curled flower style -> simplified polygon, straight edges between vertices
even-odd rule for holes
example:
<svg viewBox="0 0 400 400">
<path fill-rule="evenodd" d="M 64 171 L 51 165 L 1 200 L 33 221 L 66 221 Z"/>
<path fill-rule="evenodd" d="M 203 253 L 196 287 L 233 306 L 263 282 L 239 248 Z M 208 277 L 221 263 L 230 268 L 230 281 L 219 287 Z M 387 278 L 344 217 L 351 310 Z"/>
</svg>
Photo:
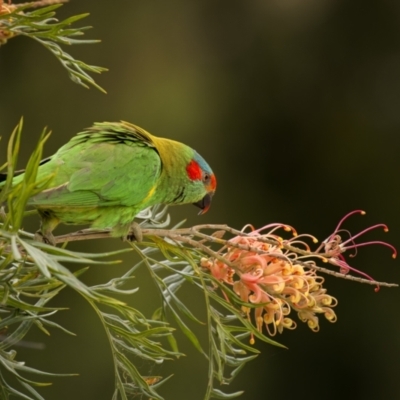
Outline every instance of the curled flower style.
<svg viewBox="0 0 400 400">
<path fill-rule="evenodd" d="M 271 336 L 286 329 L 296 329 L 296 324 L 290 316 L 291 310 L 295 310 L 298 314 L 300 320 L 307 323 L 310 328 L 315 332 L 319 330 L 319 322 L 317 314 L 322 314 L 331 322 L 336 322 L 336 315 L 332 308 L 338 303 L 335 298 L 327 294 L 322 286 L 324 279 L 316 275 L 313 269 L 306 268 L 296 262 L 296 256 L 282 249 L 283 239 L 274 233 L 278 225 L 271 225 L 244 236 L 238 236 L 230 240 L 221 253 L 222 259 L 202 259 L 201 265 L 209 270 L 215 278 L 232 286 L 234 291 L 242 301 L 256 305 L 253 307 L 242 306 L 242 311 L 251 319 L 251 309 L 254 309 L 254 319 L 257 329 L 261 332 L 264 326 Z M 265 242 L 264 239 L 274 239 L 277 244 L 273 245 Z M 290 230 L 295 233 L 294 229 L 285 225 L 280 225 L 286 230 Z M 259 234 L 266 229 L 271 229 L 267 234 Z M 307 249 L 307 244 L 303 243 Z"/>
</svg>

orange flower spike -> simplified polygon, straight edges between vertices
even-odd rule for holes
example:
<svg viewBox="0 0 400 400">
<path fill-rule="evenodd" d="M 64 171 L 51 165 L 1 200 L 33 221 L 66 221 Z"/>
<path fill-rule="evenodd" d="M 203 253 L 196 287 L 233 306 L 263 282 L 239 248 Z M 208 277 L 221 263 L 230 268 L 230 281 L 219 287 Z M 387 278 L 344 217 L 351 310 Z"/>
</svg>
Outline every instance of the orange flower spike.
<svg viewBox="0 0 400 400">
<path fill-rule="evenodd" d="M 252 232 L 246 236 L 237 236 L 231 239 L 219 252 L 222 257 L 235 265 L 235 271 L 222 261 L 210 259 L 201 259 L 201 265 L 209 269 L 211 274 L 219 280 L 231 285 L 235 294 L 243 301 L 255 304 L 256 308 L 244 306 L 240 307 L 249 320 L 253 309 L 255 319 L 252 319 L 257 330 L 262 333 L 263 323 L 268 333 L 272 336 L 286 329 L 295 329 L 296 324 L 289 316 L 292 309 L 298 313 L 299 318 L 309 326 L 314 331 L 319 331 L 318 314 L 322 314 L 331 322 L 336 321 L 336 314 L 331 310 L 337 303 L 336 299 L 326 294 L 326 290 L 322 288 L 324 279 L 316 274 L 315 270 L 296 264 L 297 254 L 281 249 L 280 245 L 273 245 L 260 241 L 262 238 L 275 240 L 281 243 L 294 243 L 294 240 L 285 241 L 273 233 L 277 229 L 287 227 L 282 224 L 272 224 L 266 227 Z M 321 248 L 325 245 L 329 247 L 331 254 L 339 249 L 341 239 L 331 235 Z M 306 249 L 307 244 L 296 239 L 296 246 L 302 243 Z M 248 249 L 233 247 L 235 245 L 247 246 Z M 254 343 L 254 335 L 251 335 L 250 343 Z M 267 229 L 271 230 L 265 234 L 260 234 Z M 308 235 L 299 235 L 311 237 L 314 241 L 315 238 Z M 256 251 L 260 249 L 263 253 Z"/>
</svg>

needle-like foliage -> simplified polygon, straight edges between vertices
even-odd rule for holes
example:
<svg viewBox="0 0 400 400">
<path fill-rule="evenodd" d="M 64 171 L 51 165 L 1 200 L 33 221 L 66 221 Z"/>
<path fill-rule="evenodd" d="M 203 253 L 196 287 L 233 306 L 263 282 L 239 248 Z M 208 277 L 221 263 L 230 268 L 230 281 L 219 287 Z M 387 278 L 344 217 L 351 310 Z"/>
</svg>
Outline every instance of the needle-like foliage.
<svg viewBox="0 0 400 400">
<path fill-rule="evenodd" d="M 172 330 L 166 323 L 147 319 L 137 310 L 114 298 L 113 294 L 133 294 L 137 289 L 121 289 L 120 286 L 132 279 L 129 274 L 96 287 L 88 287 L 76 277 L 85 271 L 85 268 L 74 274 L 62 265 L 66 262 L 83 264 L 85 266 L 108 262 L 97 259 L 113 256 L 119 253 L 84 254 L 50 246 L 33 240 L 33 235 L 20 229 L 24 217 L 26 201 L 33 194 L 40 190 L 45 182 L 36 182 L 36 174 L 44 143 L 49 135 L 44 131 L 37 147 L 29 160 L 24 181 L 12 188 L 11 181 L 16 163 L 21 136 L 22 120 L 11 136 L 8 151 L 9 158 L 7 163 L 8 179 L 0 195 L 0 200 L 7 205 L 7 213 L 2 209 L 0 228 L 0 330 L 2 334 L 0 345 L 0 373 L 4 369 L 15 376 L 27 393 L 11 386 L 6 379 L 4 373 L 0 375 L 1 399 L 7 399 L 13 394 L 26 399 L 43 399 L 34 387 L 48 384 L 27 379 L 22 373 L 34 373 L 42 377 L 49 377 L 53 375 L 26 366 L 17 360 L 14 345 L 21 341 L 31 328 L 35 326 L 48 335 L 53 328 L 63 329 L 66 333 L 71 333 L 49 319 L 58 310 L 47 306 L 49 301 L 67 286 L 81 294 L 92 306 L 102 322 L 110 343 L 114 360 L 116 384 L 115 398 L 127 398 L 128 393 L 140 392 L 154 398 L 161 398 L 142 376 L 128 356 L 132 355 L 157 362 L 180 355 L 176 352 L 164 349 L 158 338 L 170 335 Z"/>
<path fill-rule="evenodd" d="M 0 234 L 0 330 L 2 334 L 0 345 L 0 384 L 3 398 L 7 400 L 12 393 L 26 399 L 42 399 L 36 388 L 50 383 L 28 380 L 23 373 L 33 373 L 42 378 L 48 378 L 53 375 L 27 366 L 17 360 L 15 346 L 22 340 L 32 327 L 37 327 L 48 335 L 54 327 L 73 334 L 51 320 L 52 315 L 61 310 L 50 307 L 46 304 L 63 289 L 69 287 L 79 293 L 93 307 L 105 329 L 113 356 L 115 375 L 115 390 L 114 399 L 127 399 L 130 395 L 139 393 L 154 399 L 163 399 L 155 390 L 165 379 L 158 377 L 150 377 L 144 372 L 139 371 L 134 360 L 140 358 L 158 364 L 181 355 L 167 319 L 171 316 L 196 348 L 207 357 L 210 363 L 210 381 L 205 398 L 233 398 L 214 388 L 214 382 L 228 383 L 245 363 L 252 359 L 258 351 L 246 343 L 251 332 L 268 343 L 277 344 L 256 330 L 239 308 L 216 292 L 218 281 L 204 269 L 199 267 L 201 253 L 196 248 L 188 249 L 152 235 L 150 242 L 132 246 L 144 259 L 122 276 L 101 285 L 90 287 L 81 282 L 78 276 L 85 271 L 87 266 L 102 263 L 114 263 L 119 261 L 100 261 L 99 259 L 116 255 L 121 252 L 93 254 L 80 253 L 34 241 L 34 235 L 21 229 L 27 201 L 34 194 L 43 189 L 47 181 L 37 182 L 36 175 L 44 144 L 50 134 L 44 131 L 28 162 L 24 181 L 12 187 L 12 177 L 15 170 L 21 138 L 22 120 L 11 135 L 8 147 L 7 179 L 0 195 L 0 200 L 4 206 L 1 213 Z M 163 299 L 162 303 L 152 318 L 146 318 L 140 311 L 113 297 L 121 294 L 132 295 L 137 288 L 124 288 L 131 283 L 133 271 L 142 266 L 147 267 Z M 206 302 L 209 349 L 203 349 L 198 339 L 185 322 L 185 318 L 201 323 L 182 300 L 178 299 L 177 290 L 185 283 L 192 284 L 204 293 Z M 155 207 L 138 215 L 144 229 L 162 229 L 170 222 L 166 210 Z M 18 389 L 11 386 L 2 373 L 3 369 L 14 375 L 21 385 Z M 67 262 L 82 264 L 86 267 L 74 274 L 62 265 Z M 235 297 L 231 291 L 226 290 L 230 299 Z M 166 260 L 160 261 L 160 253 L 166 256 Z M 159 276 L 160 271 L 168 272 L 163 277 Z M 231 374 L 226 376 L 226 368 L 230 369 Z M 236 303 L 245 304 L 237 299 Z"/>
<path fill-rule="evenodd" d="M 70 17 L 64 20 L 60 21 L 55 17 L 57 9 L 64 4 L 54 4 L 43 6 L 54 1 L 32 2 L 16 5 L 6 5 L 0 0 L 0 45 L 4 44 L 10 39 L 17 36 L 25 36 L 35 40 L 47 48 L 60 62 L 67 71 L 70 78 L 75 82 L 87 88 L 91 85 L 103 92 L 106 91 L 96 83 L 89 73 L 100 73 L 107 70 L 106 68 L 89 65 L 82 61 L 76 59 L 65 51 L 61 46 L 63 45 L 90 44 L 100 42 L 97 40 L 85 40 L 78 37 L 83 35 L 85 30 L 90 29 L 89 26 L 77 28 L 70 26 L 74 23 L 88 16 L 90 14 L 82 14 Z M 32 10 L 32 7 L 37 7 L 41 7 Z"/>
</svg>

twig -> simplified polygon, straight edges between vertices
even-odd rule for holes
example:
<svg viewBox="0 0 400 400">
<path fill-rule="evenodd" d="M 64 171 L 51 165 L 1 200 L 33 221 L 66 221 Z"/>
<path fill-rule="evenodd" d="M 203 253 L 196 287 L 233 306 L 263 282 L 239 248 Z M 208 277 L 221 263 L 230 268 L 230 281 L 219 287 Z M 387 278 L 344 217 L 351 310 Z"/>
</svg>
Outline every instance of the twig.
<svg viewBox="0 0 400 400">
<path fill-rule="evenodd" d="M 8 6 L 4 4 L 3 0 L 0 0 L 0 14 L 4 9 L 5 13 L 10 13 L 19 8 L 25 7 L 28 6 L 28 8 L 36 8 L 43 7 L 55 4 L 59 4 L 68 2 L 70 0 L 42 0 L 31 2 L 27 2 L 23 3 L 13 4 L 10 2 L 8 2 Z"/>
</svg>

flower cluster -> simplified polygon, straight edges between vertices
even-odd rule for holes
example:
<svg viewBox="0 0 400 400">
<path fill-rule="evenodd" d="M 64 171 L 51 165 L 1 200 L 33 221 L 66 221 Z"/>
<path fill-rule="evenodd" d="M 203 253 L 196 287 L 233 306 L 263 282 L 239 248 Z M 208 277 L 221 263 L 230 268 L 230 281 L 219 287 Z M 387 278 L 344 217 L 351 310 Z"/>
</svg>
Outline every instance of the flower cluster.
<svg viewBox="0 0 400 400">
<path fill-rule="evenodd" d="M 242 301 L 254 304 L 254 317 L 256 326 L 260 333 L 264 325 L 271 337 L 285 328 L 294 329 L 297 325 L 289 316 L 292 309 L 296 310 L 301 321 L 306 322 L 313 331 L 319 331 L 319 324 L 317 314 L 322 314 L 331 322 L 336 322 L 336 315 L 332 308 L 337 304 L 337 300 L 328 294 L 322 286 L 324 279 L 316 275 L 315 271 L 297 263 L 295 255 L 282 250 L 283 239 L 272 233 L 277 229 L 276 224 L 264 228 L 272 228 L 269 233 L 260 235 L 257 230 L 246 236 L 238 236 L 230 240 L 221 255 L 221 259 L 209 259 L 203 258 L 201 262 L 202 267 L 208 268 L 215 278 L 232 286 L 234 291 Z M 250 320 L 251 307 L 242 306 L 242 309 Z M 265 239 L 273 239 L 277 245 L 266 243 Z M 283 228 L 290 229 L 290 227 L 281 225 Z"/>
<path fill-rule="evenodd" d="M 291 310 L 295 310 L 300 320 L 307 323 L 314 332 L 319 330 L 318 315 L 324 315 L 328 321 L 335 322 L 337 318 L 332 308 L 336 306 L 338 300 L 327 294 L 323 286 L 324 279 L 316 274 L 316 266 L 313 260 L 318 259 L 339 267 L 341 274 L 348 274 L 351 270 L 377 285 L 376 291 L 379 290 L 379 283 L 365 273 L 355 269 L 349 265 L 343 255 L 346 250 L 356 251 L 360 247 L 377 244 L 390 248 L 393 252 L 392 257 L 396 257 L 396 249 L 390 244 L 380 241 L 357 242 L 359 237 L 372 230 L 382 228 L 386 233 L 389 229 L 383 224 L 374 225 L 354 235 L 340 227 L 349 216 L 356 214 L 366 214 L 361 210 L 356 210 L 346 215 L 339 223 L 332 234 L 313 252 L 303 239 L 307 237 L 317 244 L 317 239 L 308 234 L 298 235 L 291 226 L 280 224 L 272 224 L 251 232 L 236 236 L 228 241 L 218 253 L 218 257 L 202 258 L 201 266 L 208 269 L 214 278 L 231 286 L 239 298 L 253 306 L 242 306 L 243 311 L 251 320 L 251 310 L 254 309 L 254 319 L 257 329 L 261 332 L 264 325 L 271 336 L 282 332 L 284 328 L 293 329 L 297 326 L 290 316 Z M 283 240 L 275 231 L 280 228 L 293 233 L 293 239 Z M 342 239 L 343 232 L 350 237 Z"/>
</svg>

